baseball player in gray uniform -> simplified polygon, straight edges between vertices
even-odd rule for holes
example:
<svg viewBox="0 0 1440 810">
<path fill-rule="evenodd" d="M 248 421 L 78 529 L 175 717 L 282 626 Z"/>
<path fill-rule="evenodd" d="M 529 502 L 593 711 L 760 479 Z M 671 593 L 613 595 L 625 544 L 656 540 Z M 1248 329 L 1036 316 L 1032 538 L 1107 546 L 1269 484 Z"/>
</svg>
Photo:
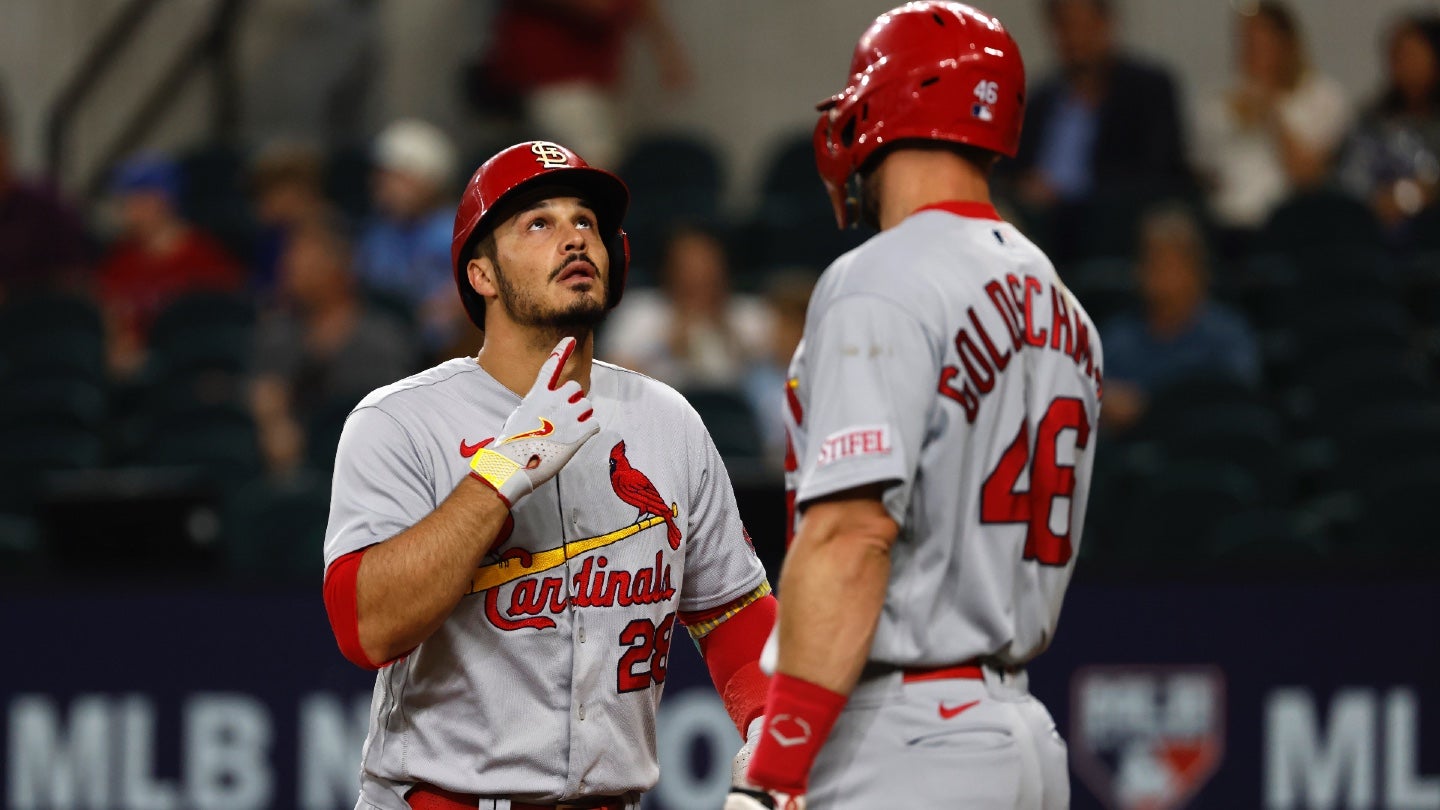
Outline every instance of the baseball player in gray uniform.
<svg viewBox="0 0 1440 810">
<path fill-rule="evenodd" d="M 1025 666 L 1051 642 L 1080 540 L 1094 454 L 1101 385 L 1101 347 L 1093 324 L 1039 249 L 997 215 L 989 198 L 988 173 L 1000 155 L 1014 155 L 1023 114 L 1024 73 L 1017 45 L 996 19 L 960 3 L 917 1 L 880 16 L 859 41 L 846 90 L 823 104 L 815 140 L 818 165 L 843 227 L 863 216 L 882 231 L 828 268 L 810 301 L 803 339 L 790 366 L 788 424 L 793 455 L 786 481 L 800 518 L 781 577 L 777 672 L 771 683 L 761 738 L 726 808 L 794 807 L 833 810 L 1068 807 L 1066 750 L 1046 709 L 1027 692 Z"/>
<path fill-rule="evenodd" d="M 623 293 L 628 250 L 621 224 L 629 197 L 623 182 L 552 142 L 530 142 L 505 149 L 479 168 L 463 193 L 455 224 L 452 260 L 463 305 L 486 336 L 478 356 L 449 361 L 369 394 L 350 414 L 339 443 L 325 548 L 325 602 L 339 646 L 348 659 L 377 672 L 357 808 L 633 808 L 657 779 L 655 716 L 678 623 L 696 640 L 739 730 L 756 735 L 767 683 L 756 662 L 776 612 L 765 575 L 740 520 L 725 468 L 702 422 L 679 394 L 657 381 L 592 359 L 592 330 Z"/>
</svg>

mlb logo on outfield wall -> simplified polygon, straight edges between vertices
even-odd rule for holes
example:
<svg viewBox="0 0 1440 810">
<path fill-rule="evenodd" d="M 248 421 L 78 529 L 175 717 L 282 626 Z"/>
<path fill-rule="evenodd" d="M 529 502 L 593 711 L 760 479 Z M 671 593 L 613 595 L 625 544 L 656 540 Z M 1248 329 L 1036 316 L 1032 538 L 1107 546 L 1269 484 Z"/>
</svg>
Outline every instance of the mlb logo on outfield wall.
<svg viewBox="0 0 1440 810">
<path fill-rule="evenodd" d="M 1226 703 L 1224 674 L 1216 667 L 1103 666 L 1082 668 L 1073 675 L 1070 740 L 1075 771 L 1102 803 L 1113 810 L 1167 810 L 1183 807 L 1217 771 L 1224 753 Z"/>
</svg>

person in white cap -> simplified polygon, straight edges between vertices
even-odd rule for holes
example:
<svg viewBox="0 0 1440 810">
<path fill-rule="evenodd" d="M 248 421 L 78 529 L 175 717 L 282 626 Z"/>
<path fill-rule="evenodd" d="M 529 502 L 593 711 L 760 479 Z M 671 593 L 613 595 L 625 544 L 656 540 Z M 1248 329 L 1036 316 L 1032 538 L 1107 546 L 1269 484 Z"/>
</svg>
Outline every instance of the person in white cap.
<svg viewBox="0 0 1440 810">
<path fill-rule="evenodd" d="M 401 119 L 390 124 L 378 135 L 373 146 L 372 215 L 362 231 L 356 265 L 357 274 L 369 289 L 401 298 L 413 307 L 426 350 L 435 354 L 449 349 L 464 325 L 464 312 L 454 303 L 450 266 L 450 243 L 454 209 L 447 199 L 457 171 L 456 149 L 447 135 L 434 125 L 415 119 Z"/>
</svg>

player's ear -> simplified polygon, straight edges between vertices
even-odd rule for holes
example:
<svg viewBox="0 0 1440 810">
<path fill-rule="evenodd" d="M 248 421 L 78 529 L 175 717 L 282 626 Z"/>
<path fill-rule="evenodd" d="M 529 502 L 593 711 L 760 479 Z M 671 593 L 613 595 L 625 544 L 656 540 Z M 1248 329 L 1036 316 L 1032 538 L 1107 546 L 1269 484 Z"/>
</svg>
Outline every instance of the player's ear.
<svg viewBox="0 0 1440 810">
<path fill-rule="evenodd" d="M 468 279 L 471 286 L 477 293 L 484 297 L 494 297 L 498 295 L 498 288 L 494 276 L 495 268 L 494 263 L 488 256 L 482 255 L 471 259 L 468 263 L 466 269 Z"/>
</svg>

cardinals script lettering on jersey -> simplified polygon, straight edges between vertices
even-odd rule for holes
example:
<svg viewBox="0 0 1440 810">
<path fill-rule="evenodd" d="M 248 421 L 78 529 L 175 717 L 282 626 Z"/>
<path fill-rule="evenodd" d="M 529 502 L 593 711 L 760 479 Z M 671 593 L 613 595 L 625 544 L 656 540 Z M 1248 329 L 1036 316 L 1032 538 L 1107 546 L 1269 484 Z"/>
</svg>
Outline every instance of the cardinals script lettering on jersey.
<svg viewBox="0 0 1440 810">
<path fill-rule="evenodd" d="M 957 330 L 953 341 L 961 364 L 943 366 L 938 385 L 939 393 L 957 402 L 963 407 L 968 423 L 974 423 L 983 398 L 992 391 L 1016 354 L 1026 350 L 1048 350 L 1060 352 L 1069 357 L 1096 384 L 1097 394 L 1102 385 L 1102 372 L 1092 353 L 1089 328 L 1083 318 L 1077 317 L 1071 293 L 1060 284 L 1052 284 L 1030 275 L 1006 274 L 1004 281 L 993 279 L 985 285 L 986 295 L 1004 325 L 1004 332 L 988 329 L 980 313 L 973 306 L 967 309 L 967 322 Z M 1043 310 L 1048 305 L 1048 316 Z"/>
<path fill-rule="evenodd" d="M 609 562 L 606 556 L 587 557 L 573 580 L 573 597 L 567 591 L 565 579 L 557 576 L 532 577 L 518 580 L 510 591 L 506 606 L 501 609 L 501 588 L 491 588 L 485 592 L 485 616 L 496 628 L 508 631 L 530 628 L 543 630 L 556 627 L 555 621 L 544 614 L 560 615 L 570 606 L 578 608 L 603 608 L 657 603 L 673 599 L 677 591 L 672 584 L 671 566 L 664 560 L 663 552 L 657 551 L 653 567 L 630 570 L 606 570 Z M 510 549 L 501 559 L 516 559 L 523 568 L 531 566 L 531 555 L 521 549 Z"/>
</svg>

